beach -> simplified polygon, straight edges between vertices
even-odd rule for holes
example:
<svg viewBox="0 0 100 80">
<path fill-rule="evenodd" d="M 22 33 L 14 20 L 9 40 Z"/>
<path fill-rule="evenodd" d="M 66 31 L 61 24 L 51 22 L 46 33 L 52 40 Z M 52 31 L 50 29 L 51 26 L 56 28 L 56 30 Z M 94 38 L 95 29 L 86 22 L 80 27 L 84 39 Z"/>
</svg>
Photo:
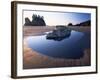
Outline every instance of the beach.
<svg viewBox="0 0 100 80">
<path fill-rule="evenodd" d="M 40 68 L 47 68 L 62 67 L 68 67 L 83 66 L 88 66 L 92 64 L 90 64 L 91 62 L 91 57 L 90 59 L 91 54 L 90 50 L 91 51 L 89 48 L 84 50 L 84 56 L 82 58 L 78 59 L 65 59 L 55 58 L 48 56 L 42 54 L 34 50 L 33 50 L 28 46 L 26 38 L 29 36 L 34 36 L 39 35 L 45 32 L 51 31 L 56 28 L 54 27 L 56 26 L 51 27 L 49 26 L 45 27 L 41 26 L 43 27 L 39 26 L 41 27 L 26 26 L 28 27 L 24 26 L 23 29 L 24 36 L 23 39 L 23 44 L 24 42 L 23 47 L 23 69 L 27 69 Z M 90 32 L 90 27 L 88 26 L 86 27 L 69 27 L 70 29 L 81 32 Z"/>
</svg>

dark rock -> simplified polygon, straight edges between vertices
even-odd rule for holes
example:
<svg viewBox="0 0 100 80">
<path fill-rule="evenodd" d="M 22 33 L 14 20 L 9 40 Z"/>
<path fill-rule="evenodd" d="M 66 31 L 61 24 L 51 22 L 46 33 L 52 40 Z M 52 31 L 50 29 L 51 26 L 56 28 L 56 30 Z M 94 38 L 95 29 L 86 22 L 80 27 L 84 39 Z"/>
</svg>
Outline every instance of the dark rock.
<svg viewBox="0 0 100 80">
<path fill-rule="evenodd" d="M 57 40 L 59 41 L 64 39 L 65 38 L 70 36 L 71 34 L 71 30 L 65 26 L 56 26 L 56 29 L 51 32 L 47 34 L 46 38 L 48 39 L 52 39 Z"/>
<path fill-rule="evenodd" d="M 25 22 L 24 26 L 31 26 L 32 25 L 31 22 L 28 17 L 25 18 Z"/>
<path fill-rule="evenodd" d="M 31 22 L 28 17 L 25 18 L 25 22 L 24 26 L 46 26 L 46 24 L 43 16 L 38 15 L 34 14 L 33 13 L 32 20 Z"/>
<path fill-rule="evenodd" d="M 43 16 L 33 14 L 32 19 L 32 26 L 46 26 L 46 24 L 44 20 Z"/>
<path fill-rule="evenodd" d="M 91 26 L 91 20 L 87 20 L 89 21 L 85 21 L 75 25 L 76 26 Z"/>
</svg>

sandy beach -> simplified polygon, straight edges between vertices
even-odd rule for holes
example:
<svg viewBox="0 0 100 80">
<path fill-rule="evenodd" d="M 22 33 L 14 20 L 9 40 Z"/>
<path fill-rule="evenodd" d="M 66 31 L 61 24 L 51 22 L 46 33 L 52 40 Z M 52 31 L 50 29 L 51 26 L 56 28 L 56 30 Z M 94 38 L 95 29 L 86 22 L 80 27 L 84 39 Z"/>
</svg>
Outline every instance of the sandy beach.
<svg viewBox="0 0 100 80">
<path fill-rule="evenodd" d="M 23 69 L 29 69 L 38 68 L 42 68 L 57 67 L 67 67 L 72 66 L 70 67 L 75 66 L 89 66 L 91 62 L 89 61 L 91 61 L 90 58 L 90 49 L 85 49 L 84 52 L 84 57 L 83 57 L 79 59 L 63 59 L 55 58 L 47 56 L 35 51 L 28 47 L 27 42 L 25 38 L 29 36 L 35 36 L 41 33 L 53 30 L 55 27 L 34 27 L 30 26 L 28 27 L 24 27 L 23 32 L 24 32 L 24 36 L 23 43 L 24 41 L 23 48 L 23 56 L 24 54 L 23 59 L 23 64 L 24 62 L 23 67 Z M 83 32 L 88 31 L 90 31 L 90 27 L 80 27 L 82 28 L 78 27 L 69 27 L 74 30 Z"/>
</svg>

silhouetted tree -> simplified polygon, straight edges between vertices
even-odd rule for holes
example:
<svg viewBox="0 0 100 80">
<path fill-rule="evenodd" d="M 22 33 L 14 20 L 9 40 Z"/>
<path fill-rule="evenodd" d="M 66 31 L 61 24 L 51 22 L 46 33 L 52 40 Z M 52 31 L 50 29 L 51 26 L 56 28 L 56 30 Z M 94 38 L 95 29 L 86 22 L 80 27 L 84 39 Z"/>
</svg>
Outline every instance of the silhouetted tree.
<svg viewBox="0 0 100 80">
<path fill-rule="evenodd" d="M 31 26 L 32 24 L 29 18 L 27 17 L 25 18 L 25 22 L 24 26 Z"/>
<path fill-rule="evenodd" d="M 69 23 L 68 26 L 73 26 L 73 24 L 71 23 Z"/>
</svg>

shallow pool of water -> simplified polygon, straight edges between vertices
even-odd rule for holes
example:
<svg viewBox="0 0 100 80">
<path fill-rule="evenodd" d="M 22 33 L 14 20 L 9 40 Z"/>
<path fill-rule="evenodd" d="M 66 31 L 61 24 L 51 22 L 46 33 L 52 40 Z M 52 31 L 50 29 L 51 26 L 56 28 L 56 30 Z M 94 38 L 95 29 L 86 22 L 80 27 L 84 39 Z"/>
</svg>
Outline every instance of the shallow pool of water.
<svg viewBox="0 0 100 80">
<path fill-rule="evenodd" d="M 90 48 L 90 34 L 88 33 L 86 33 L 74 31 L 72 29 L 71 34 L 69 37 L 64 38 L 64 39 L 59 41 L 55 40 L 51 39 L 53 40 L 46 39 L 46 34 L 42 35 L 34 36 L 30 36 L 26 38 L 27 42 L 29 47 L 38 52 L 41 54 L 56 58 L 60 58 L 71 59 L 78 59 L 84 56 L 84 50 L 88 48 Z"/>
</svg>

